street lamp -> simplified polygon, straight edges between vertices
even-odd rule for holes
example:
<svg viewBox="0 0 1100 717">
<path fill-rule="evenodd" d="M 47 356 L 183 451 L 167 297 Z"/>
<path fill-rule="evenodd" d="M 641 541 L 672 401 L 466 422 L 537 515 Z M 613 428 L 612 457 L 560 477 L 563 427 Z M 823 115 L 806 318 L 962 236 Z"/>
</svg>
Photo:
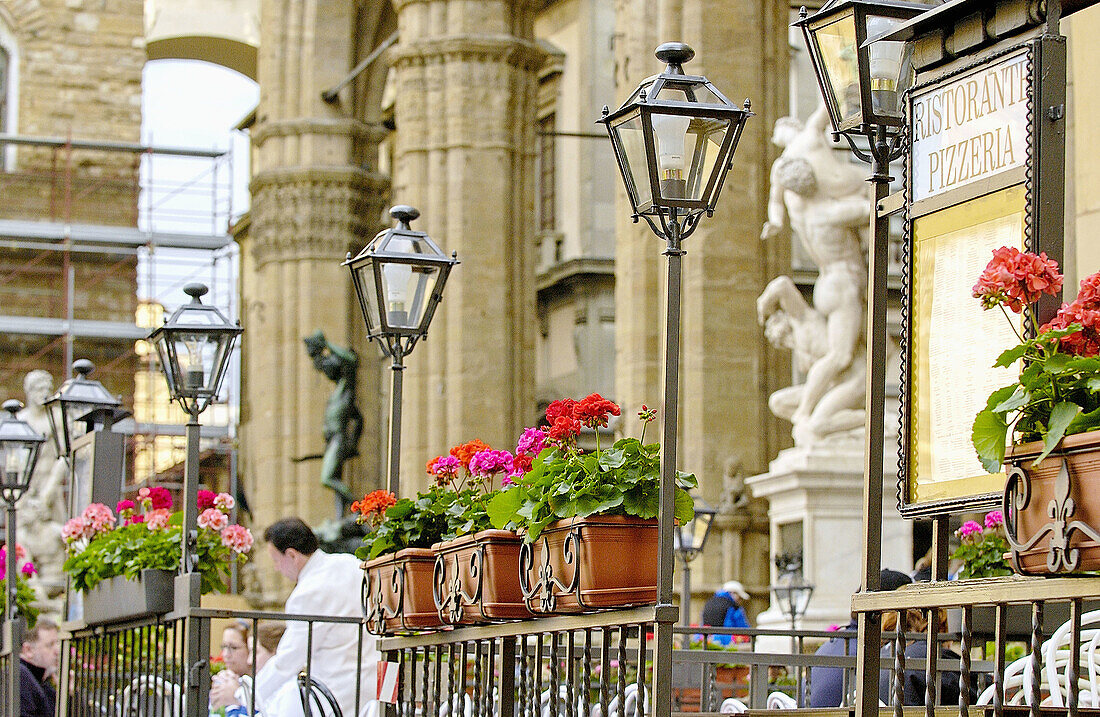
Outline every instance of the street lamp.
<svg viewBox="0 0 1100 717">
<path fill-rule="evenodd" d="M 409 206 L 399 205 L 391 208 L 390 213 L 398 225 L 380 232 L 353 258 L 349 252 L 343 265 L 349 267 L 366 326 L 368 339 L 377 339 L 384 352 L 392 358 L 392 378 L 388 489 L 396 495 L 399 489 L 402 374 L 405 359 L 418 341 L 425 337 L 450 271 L 458 262 L 455 252 L 447 257 L 426 233 L 412 230 L 409 224 L 421 215 L 418 210 Z"/>
<path fill-rule="evenodd" d="M 781 573 L 776 584 L 771 589 L 779 606 L 780 610 L 790 621 L 792 633 L 791 638 L 791 651 L 793 655 L 797 650 L 797 639 L 794 635 L 799 619 L 806 613 L 810 599 L 814 590 L 814 586 L 805 582 L 800 566 L 799 569 Z"/>
<path fill-rule="evenodd" d="M 109 427 L 122 403 L 119 397 L 113 395 L 97 380 L 89 378 L 96 368 L 88 359 L 79 359 L 73 362 L 72 368 L 76 375 L 64 382 L 57 391 L 44 402 L 57 454 L 67 460 L 71 454 L 73 441 L 78 437 L 74 432 L 76 421 L 83 421 L 88 424 L 86 430 L 90 430 L 92 422 L 99 418 L 108 422 Z M 91 414 L 98 409 L 106 409 Z"/>
<path fill-rule="evenodd" d="M 678 613 L 672 604 L 674 557 L 673 531 L 675 490 L 680 326 L 682 243 L 695 229 L 702 214 L 712 214 L 750 110 L 748 99 L 741 108 L 734 105 L 704 77 L 684 74 L 683 65 L 694 57 L 694 50 L 684 43 L 668 42 L 655 49 L 656 58 L 668 64 L 663 72 L 642 82 L 620 108 L 611 113 L 605 105 L 601 120 L 608 132 L 636 222 L 643 217 L 654 233 L 666 242 L 664 254 L 668 257 L 661 462 L 660 466 L 658 584 L 656 612 L 655 693 L 662 702 L 655 713 L 671 713 L 673 627 Z"/>
<path fill-rule="evenodd" d="M 676 526 L 674 534 L 674 548 L 681 561 L 683 572 L 681 611 L 681 620 L 684 626 L 690 626 L 691 590 L 690 563 L 703 549 L 717 511 L 700 498 L 695 498 L 694 513 L 692 519 Z"/>
<path fill-rule="evenodd" d="M 197 561 L 197 502 L 200 456 L 200 427 L 198 417 L 216 397 L 228 367 L 234 342 L 243 331 L 238 322 L 232 322 L 214 306 L 203 304 L 200 298 L 209 292 L 205 284 L 193 283 L 185 286 L 184 291 L 192 300 L 175 310 L 147 339 L 155 344 L 171 397 L 190 416 L 186 428 L 186 452 L 182 498 L 184 505 L 181 532 L 181 567 L 175 590 L 178 611 L 184 607 L 178 604 L 185 594 L 188 608 L 198 608 L 200 596 L 200 580 L 195 568 Z M 186 704 L 206 705 L 210 678 L 208 665 L 203 656 L 203 644 L 209 640 L 209 625 L 201 619 L 190 618 L 185 649 L 186 664 L 199 666 L 197 670 L 188 670 L 185 682 Z"/>
<path fill-rule="evenodd" d="M 835 131 L 844 137 L 857 158 L 870 164 L 874 195 L 872 210 L 867 311 L 867 390 L 865 402 L 867 445 L 864 454 L 864 526 L 861 577 L 862 591 L 878 591 L 881 559 L 875 534 L 882 522 L 882 472 L 884 448 L 885 382 L 887 343 L 887 279 L 889 260 L 889 211 L 883 204 L 889 192 L 889 163 L 902 155 L 904 134 L 901 95 L 912 77 L 904 43 L 876 40 L 898 26 L 938 4 L 884 0 L 830 0 L 811 17 L 803 6 L 795 24 L 803 30 L 817 79 Z M 872 658 L 880 645 L 881 625 L 877 614 L 858 613 L 857 705 L 878 705 L 878 665 Z M 853 139 L 858 136 L 867 138 L 868 152 L 861 149 Z"/>
<path fill-rule="evenodd" d="M 16 717 L 19 713 L 19 668 L 18 655 L 22 640 L 16 613 L 17 576 L 16 523 L 16 503 L 28 489 L 36 465 L 39 449 L 46 438 L 16 416 L 23 406 L 18 400 L 8 400 L 1 407 L 9 413 L 0 420 L 0 495 L 6 506 L 6 523 L 5 616 L 4 627 L 9 647 L 9 667 L 4 677 L 6 684 L 5 692 L 10 697 L 4 714 Z"/>
</svg>

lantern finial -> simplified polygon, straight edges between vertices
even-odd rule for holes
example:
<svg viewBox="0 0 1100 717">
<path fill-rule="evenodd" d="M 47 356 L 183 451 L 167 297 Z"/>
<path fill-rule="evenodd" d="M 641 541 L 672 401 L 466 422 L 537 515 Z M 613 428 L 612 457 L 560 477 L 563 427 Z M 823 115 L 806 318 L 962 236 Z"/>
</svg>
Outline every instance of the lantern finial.
<svg viewBox="0 0 1100 717">
<path fill-rule="evenodd" d="M 24 407 L 22 403 L 15 399 L 9 399 L 2 404 L 2 409 L 9 412 L 13 418 L 14 418 L 19 411 Z"/>
<path fill-rule="evenodd" d="M 687 44 L 680 42 L 666 42 L 657 47 L 654 54 L 656 58 L 669 65 L 668 70 L 668 74 L 684 74 L 682 67 L 683 64 L 693 59 L 695 55 L 695 51 Z"/>
<path fill-rule="evenodd" d="M 201 297 L 207 294 L 209 290 L 207 286 L 201 283 L 189 283 L 183 287 L 183 292 L 192 298 L 192 303 L 201 303 Z"/>
<path fill-rule="evenodd" d="M 390 209 L 390 216 L 402 224 L 402 228 L 409 229 L 409 223 L 420 216 L 419 210 L 411 206 L 405 205 L 396 205 Z"/>
</svg>

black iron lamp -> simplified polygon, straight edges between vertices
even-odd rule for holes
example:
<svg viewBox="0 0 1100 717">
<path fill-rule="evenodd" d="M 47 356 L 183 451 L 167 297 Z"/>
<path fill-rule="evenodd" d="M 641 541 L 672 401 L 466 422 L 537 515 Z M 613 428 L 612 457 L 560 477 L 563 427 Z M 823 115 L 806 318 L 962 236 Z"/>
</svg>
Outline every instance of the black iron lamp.
<svg viewBox="0 0 1100 717">
<path fill-rule="evenodd" d="M 771 588 L 782 613 L 790 619 L 792 629 L 796 628 L 797 620 L 805 614 L 814 590 L 814 586 L 805 582 L 801 572 L 792 572 L 780 576 L 778 584 Z"/>
<path fill-rule="evenodd" d="M 447 256 L 426 233 L 412 230 L 409 223 L 420 216 L 419 211 L 411 206 L 399 205 L 391 208 L 390 213 L 398 225 L 378 233 L 370 243 L 354 257 L 349 253 L 343 265 L 349 267 L 369 338 L 377 340 L 386 354 L 392 358 L 391 411 L 388 489 L 397 496 L 399 489 L 399 469 L 402 379 L 404 360 L 419 340 L 425 338 L 451 269 L 458 263 L 456 252 Z"/>
<path fill-rule="evenodd" d="M 815 15 L 807 17 L 806 8 L 802 7 L 797 24 L 804 33 L 812 64 L 835 131 L 844 134 L 870 135 L 880 126 L 890 135 L 899 133 L 902 127 L 901 93 L 910 85 L 912 70 L 906 51 L 906 43 L 898 41 L 875 41 L 908 20 L 928 10 L 930 4 L 895 0 L 830 0 Z"/>
<path fill-rule="evenodd" d="M 746 121 L 752 115 L 748 99 L 741 108 L 734 105 L 704 77 L 685 74 L 683 64 L 694 58 L 694 50 L 684 43 L 670 42 L 659 46 L 654 55 L 667 65 L 663 72 L 642 82 L 619 109 L 611 113 L 606 106 L 600 121 L 607 129 L 635 219 L 644 218 L 654 233 L 666 242 L 664 253 L 668 258 L 663 388 L 658 527 L 658 577 L 654 688 L 661 703 L 655 706 L 658 713 L 672 710 L 671 652 L 676 611 L 672 604 L 674 561 L 674 498 L 675 494 L 681 303 L 682 241 L 694 231 L 702 214 L 712 215 Z"/>
<path fill-rule="evenodd" d="M 747 99 L 743 107 L 736 106 L 704 77 L 685 74 L 683 65 L 694 57 L 694 50 L 686 44 L 671 41 L 656 48 L 655 57 L 668 64 L 664 72 L 643 81 L 620 108 L 611 113 L 606 106 L 601 121 L 606 126 L 631 204 L 634 218 L 644 217 L 662 237 L 670 227 L 658 231 L 651 217 L 658 217 L 663 223 L 666 217 L 679 213 L 692 218 L 680 238 L 687 237 L 702 211 L 712 215 L 746 120 L 751 114 Z"/>
<path fill-rule="evenodd" d="M 717 510 L 700 498 L 696 497 L 693 518 L 685 523 L 677 525 L 674 534 L 674 548 L 685 563 L 694 559 L 703 549 L 712 526 Z"/>
<path fill-rule="evenodd" d="M 682 563 L 681 621 L 684 626 L 690 625 L 691 589 L 691 577 L 690 564 L 704 547 L 717 511 L 702 499 L 696 496 L 694 504 L 694 514 L 692 519 L 676 526 L 673 536 L 674 548 Z"/>
<path fill-rule="evenodd" d="M 148 340 L 155 344 L 171 395 L 188 414 L 196 417 L 215 399 L 229 364 L 233 343 L 242 331 L 239 322 L 233 323 L 215 306 L 202 303 L 201 297 L 209 292 L 204 284 L 195 283 L 184 286 L 184 292 L 193 299 L 178 308 L 164 323 L 149 335 Z"/>
<path fill-rule="evenodd" d="M 86 359 L 79 359 L 73 362 L 72 368 L 76 375 L 65 381 L 57 391 L 44 402 L 57 454 L 67 458 L 71 453 L 73 440 L 79 436 L 74 430 L 79 422 L 90 423 L 96 420 L 112 420 L 117 416 L 126 414 L 120 411 L 122 403 L 119 397 L 113 395 L 97 380 L 90 378 L 95 369 L 94 363 Z"/>
<path fill-rule="evenodd" d="M 382 231 L 354 258 L 349 254 L 344 265 L 349 267 L 367 328 L 368 338 L 377 339 L 387 354 L 395 358 L 407 355 L 416 343 L 425 336 L 451 269 L 458 261 L 455 254 L 447 256 L 426 233 L 412 230 L 409 223 L 420 216 L 419 210 L 409 206 L 399 205 L 389 210 L 398 225 Z"/>
<path fill-rule="evenodd" d="M 9 506 L 13 506 L 29 488 L 40 448 L 47 438 L 37 432 L 26 422 L 18 418 L 17 413 L 23 408 L 23 404 L 16 400 L 8 400 L 1 407 L 9 413 L 0 420 L 0 488 L 0 496 Z"/>
</svg>

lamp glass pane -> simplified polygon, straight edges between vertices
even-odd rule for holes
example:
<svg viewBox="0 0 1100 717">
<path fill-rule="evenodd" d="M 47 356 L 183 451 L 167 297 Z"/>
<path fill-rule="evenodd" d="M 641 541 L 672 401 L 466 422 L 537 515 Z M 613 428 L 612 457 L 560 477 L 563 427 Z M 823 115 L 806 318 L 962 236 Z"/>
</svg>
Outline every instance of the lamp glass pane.
<svg viewBox="0 0 1100 717">
<path fill-rule="evenodd" d="M 823 64 L 823 71 L 831 91 L 834 114 L 843 124 L 852 121 L 858 122 L 862 116 L 862 107 L 859 83 L 859 67 L 855 17 L 854 12 L 850 11 L 811 31 Z"/>
<path fill-rule="evenodd" d="M 718 173 L 728 171 L 728 162 L 719 163 L 727 133 L 733 121 L 725 119 L 705 118 L 692 118 L 688 128 L 685 143 L 686 160 L 688 164 L 686 191 L 686 198 L 694 200 L 706 200 L 709 206 L 712 198 L 704 196 L 709 188 L 716 188 L 718 184 L 712 181 Z"/>
<path fill-rule="evenodd" d="M 177 390 L 177 383 L 170 355 L 171 351 L 167 332 L 162 331 L 154 340 L 162 370 L 165 374 L 170 394 L 174 396 Z"/>
<path fill-rule="evenodd" d="M 377 333 L 379 318 L 379 306 L 373 260 L 368 260 L 352 267 L 353 279 L 369 334 Z"/>
<path fill-rule="evenodd" d="M 23 486 L 28 464 L 33 450 L 33 444 L 11 441 L 0 443 L 0 465 L 3 471 L 3 484 L 5 488 L 18 488 Z"/>
<path fill-rule="evenodd" d="M 905 83 L 902 79 L 906 64 L 903 60 L 906 48 L 906 42 L 878 41 L 870 44 L 868 48 L 872 106 L 873 111 L 877 116 L 901 118 L 901 111 L 899 97 Z M 867 37 L 875 37 L 888 32 L 901 25 L 904 21 L 898 18 L 878 16 L 869 16 L 867 20 Z"/>
<path fill-rule="evenodd" d="M 428 301 L 440 273 L 437 267 L 418 265 L 404 262 L 386 261 L 381 264 L 383 298 L 385 307 L 385 324 L 392 329 L 417 330 L 424 316 Z M 385 245 L 386 253 L 406 254 L 413 257 L 438 256 L 421 237 L 395 235 Z"/>
<path fill-rule="evenodd" d="M 619 159 L 627 188 L 635 208 L 643 207 L 652 203 L 652 194 L 649 180 L 644 138 L 640 114 L 633 114 L 612 126 L 612 131 L 619 154 Z"/>
<path fill-rule="evenodd" d="M 48 419 L 54 446 L 57 451 L 59 456 L 66 454 L 67 442 L 64 433 L 65 427 L 61 403 L 58 399 L 44 406 Z"/>
<path fill-rule="evenodd" d="M 703 82 L 678 83 L 666 81 L 653 99 L 664 101 L 687 102 L 707 105 L 728 106 L 726 102 L 713 91 Z"/>
<path fill-rule="evenodd" d="M 208 382 L 215 380 L 214 370 L 218 365 L 219 343 L 217 335 L 211 335 L 204 332 L 179 331 L 173 334 L 172 339 L 176 358 L 178 362 L 178 377 L 182 392 L 190 395 L 208 388 Z"/>
</svg>

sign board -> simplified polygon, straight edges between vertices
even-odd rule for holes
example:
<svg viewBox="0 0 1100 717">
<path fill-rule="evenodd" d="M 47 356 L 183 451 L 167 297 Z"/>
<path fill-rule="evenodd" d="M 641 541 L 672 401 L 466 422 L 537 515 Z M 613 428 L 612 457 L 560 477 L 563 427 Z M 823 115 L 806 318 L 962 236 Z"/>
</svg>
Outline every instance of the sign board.
<svg viewBox="0 0 1100 717">
<path fill-rule="evenodd" d="M 912 198 L 914 202 L 930 198 L 1024 165 L 1027 157 L 1028 125 L 1028 95 L 1030 88 L 1030 63 L 1027 51 L 1020 51 L 946 82 L 913 94 L 910 113 L 910 128 L 912 140 Z"/>
<path fill-rule="evenodd" d="M 1048 196 L 1064 191 L 1059 182 L 1045 181 L 1036 161 L 1044 142 L 1053 147 L 1049 123 L 1034 107 L 1047 105 L 1036 78 L 1047 72 L 1045 86 L 1058 87 L 1057 74 L 1064 73 L 1064 45 L 1052 46 L 1048 38 L 1034 37 L 993 47 L 982 56 L 965 58 L 918 79 L 906 102 L 910 145 L 905 174 L 905 269 L 903 285 L 902 449 L 905 459 L 899 462 L 899 507 L 903 515 L 921 517 L 980 510 L 999 504 L 1005 475 L 987 473 L 971 445 L 972 422 L 992 391 L 1014 382 L 1018 368 L 994 368 L 996 356 L 1019 341 L 1001 311 L 984 311 L 970 292 L 995 249 L 1004 246 L 1046 253 L 1061 261 L 1061 216 L 1054 223 L 1040 208 L 1055 207 Z M 1062 154 L 1051 152 L 1060 173 Z M 1016 331 L 1032 330 L 1017 324 Z"/>
</svg>

